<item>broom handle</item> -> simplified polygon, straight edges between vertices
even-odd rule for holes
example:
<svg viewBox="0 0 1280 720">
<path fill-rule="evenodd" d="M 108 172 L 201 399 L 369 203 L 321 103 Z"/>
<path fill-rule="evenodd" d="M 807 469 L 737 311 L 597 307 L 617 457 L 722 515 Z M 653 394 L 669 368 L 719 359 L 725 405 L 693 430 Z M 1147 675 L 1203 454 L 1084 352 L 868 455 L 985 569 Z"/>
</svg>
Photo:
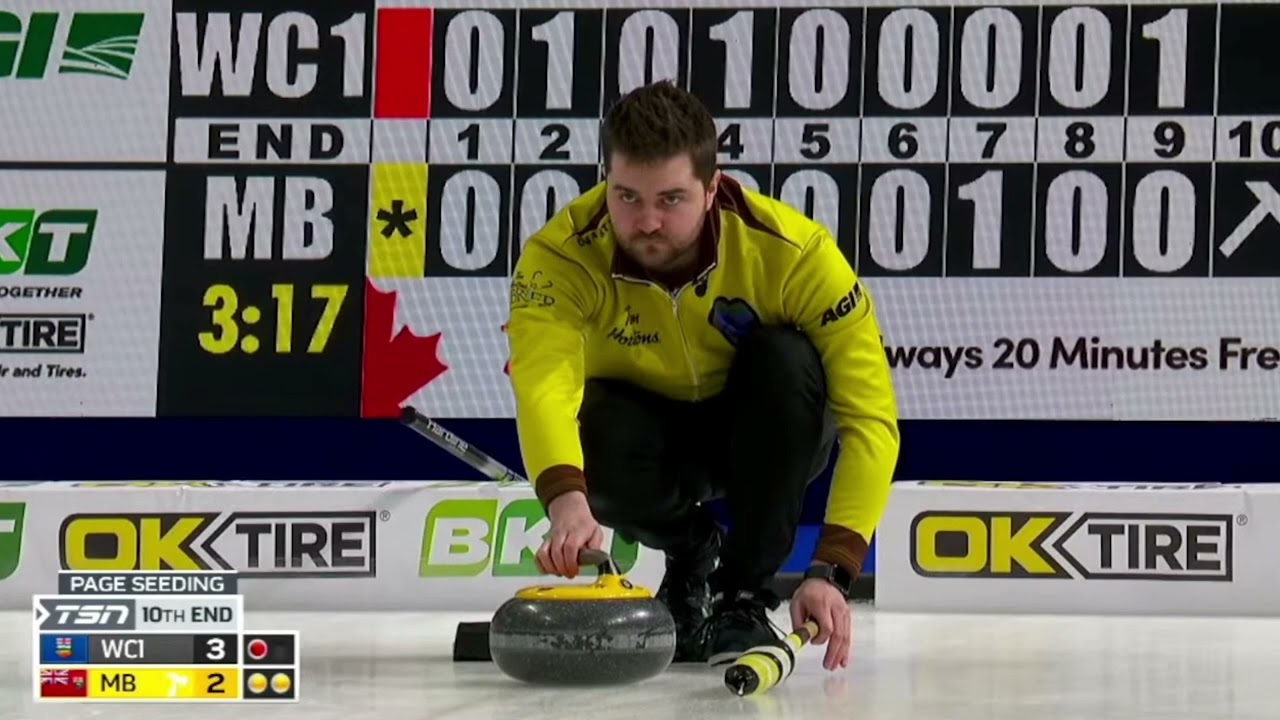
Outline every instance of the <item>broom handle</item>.
<svg viewBox="0 0 1280 720">
<path fill-rule="evenodd" d="M 488 477 L 503 486 L 530 483 L 523 476 L 499 462 L 489 455 L 458 437 L 430 418 L 424 415 L 411 406 L 405 406 L 401 412 L 400 421 Z"/>
</svg>

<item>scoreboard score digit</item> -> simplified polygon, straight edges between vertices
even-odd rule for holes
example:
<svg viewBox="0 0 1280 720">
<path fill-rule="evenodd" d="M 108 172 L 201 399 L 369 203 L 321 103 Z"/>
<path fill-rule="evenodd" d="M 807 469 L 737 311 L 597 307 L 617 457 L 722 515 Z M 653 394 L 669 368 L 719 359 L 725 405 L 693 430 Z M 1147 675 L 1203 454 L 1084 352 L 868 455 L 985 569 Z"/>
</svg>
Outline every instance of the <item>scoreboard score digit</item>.
<svg viewBox="0 0 1280 720">
<path fill-rule="evenodd" d="M 238 594 L 234 573 L 76 572 L 59 575 L 59 595 L 34 595 L 33 691 L 36 701 L 127 702 L 290 702 L 299 700 L 300 638 L 296 631 L 245 632 L 242 596 Z"/>
<path fill-rule="evenodd" d="M 647 8 L 572 5 L 557 9 L 442 7 L 431 11 L 428 141 L 427 259 L 421 276 L 509 276 L 523 239 L 598 178 L 598 119 L 624 92 L 657 79 L 670 79 L 700 96 L 716 117 L 721 167 L 744 184 L 789 202 L 827 225 L 861 275 L 903 277 L 1202 277 L 1280 276 L 1280 246 L 1264 238 L 1280 217 L 1280 137 L 1280 57 L 1270 51 L 1280 27 L 1280 5 L 1239 2 L 1171 4 L 1060 4 L 1017 2 L 987 8 L 932 1 L 919 6 L 777 7 L 751 2 L 728 8 L 666 6 Z"/>
</svg>

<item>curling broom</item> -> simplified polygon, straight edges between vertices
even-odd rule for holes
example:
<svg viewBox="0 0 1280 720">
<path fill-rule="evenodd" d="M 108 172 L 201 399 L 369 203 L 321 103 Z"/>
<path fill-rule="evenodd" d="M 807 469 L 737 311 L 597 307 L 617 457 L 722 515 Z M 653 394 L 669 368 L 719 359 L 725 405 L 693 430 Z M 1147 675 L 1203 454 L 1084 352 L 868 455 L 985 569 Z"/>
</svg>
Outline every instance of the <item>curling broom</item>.
<svg viewBox="0 0 1280 720">
<path fill-rule="evenodd" d="M 528 484 L 528 480 L 481 450 L 461 439 L 410 405 L 401 410 L 400 421 L 404 424 L 496 482 L 499 487 Z M 453 660 L 461 662 L 492 662 L 489 647 L 490 622 L 463 622 L 458 625 L 454 639 Z"/>
<path fill-rule="evenodd" d="M 502 486 L 528 484 L 528 480 L 482 451 L 469 444 L 411 406 L 402 408 L 400 421 Z"/>
<path fill-rule="evenodd" d="M 763 694 L 784 681 L 793 672 L 796 653 L 810 642 L 820 629 L 814 620 L 809 620 L 794 632 L 774 643 L 757 646 L 747 651 L 725 669 L 724 682 L 729 690 L 740 697 Z"/>
</svg>

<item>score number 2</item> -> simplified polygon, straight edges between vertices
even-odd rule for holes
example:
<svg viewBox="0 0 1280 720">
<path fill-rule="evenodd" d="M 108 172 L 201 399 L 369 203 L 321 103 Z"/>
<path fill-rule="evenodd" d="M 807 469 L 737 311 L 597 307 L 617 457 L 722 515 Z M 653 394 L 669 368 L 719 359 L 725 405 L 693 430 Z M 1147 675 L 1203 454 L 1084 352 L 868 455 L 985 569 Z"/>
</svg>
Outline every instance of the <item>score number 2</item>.
<svg viewBox="0 0 1280 720">
<path fill-rule="evenodd" d="M 259 344 L 255 335 L 242 333 L 241 324 L 252 326 L 261 320 L 261 310 L 253 305 L 240 308 L 239 297 L 235 289 L 225 283 L 209 286 L 203 297 L 203 307 L 212 308 L 211 319 L 216 330 L 199 332 L 199 341 L 202 348 L 212 354 L 227 354 L 238 346 L 247 353 L 256 352 Z M 311 287 L 310 299 L 323 301 L 324 308 L 307 344 L 307 354 L 319 354 L 325 351 L 348 290 L 348 285 L 318 284 Z M 295 287 L 291 284 L 273 284 L 272 297 L 276 304 L 275 349 L 277 353 L 286 354 L 293 351 L 294 329 Z"/>
</svg>

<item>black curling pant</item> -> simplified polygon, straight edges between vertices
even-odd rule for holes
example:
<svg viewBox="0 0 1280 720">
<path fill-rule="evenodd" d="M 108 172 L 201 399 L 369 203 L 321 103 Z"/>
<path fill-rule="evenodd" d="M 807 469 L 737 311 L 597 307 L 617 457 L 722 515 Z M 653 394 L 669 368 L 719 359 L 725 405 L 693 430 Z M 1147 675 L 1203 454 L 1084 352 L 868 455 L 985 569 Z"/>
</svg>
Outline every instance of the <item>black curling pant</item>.
<svg viewBox="0 0 1280 720">
<path fill-rule="evenodd" d="M 723 392 L 709 400 L 693 403 L 674 401 L 618 380 L 590 380 L 579 413 L 589 503 L 599 523 L 676 559 L 705 540 L 713 519 L 700 502 L 724 497 L 730 526 L 721 551 L 721 578 L 727 590 L 758 590 L 780 569 L 792 550 L 807 485 L 826 468 L 836 436 L 835 424 L 826 408 L 825 376 L 818 353 L 806 336 L 792 328 L 764 327 L 741 340 Z"/>
</svg>

